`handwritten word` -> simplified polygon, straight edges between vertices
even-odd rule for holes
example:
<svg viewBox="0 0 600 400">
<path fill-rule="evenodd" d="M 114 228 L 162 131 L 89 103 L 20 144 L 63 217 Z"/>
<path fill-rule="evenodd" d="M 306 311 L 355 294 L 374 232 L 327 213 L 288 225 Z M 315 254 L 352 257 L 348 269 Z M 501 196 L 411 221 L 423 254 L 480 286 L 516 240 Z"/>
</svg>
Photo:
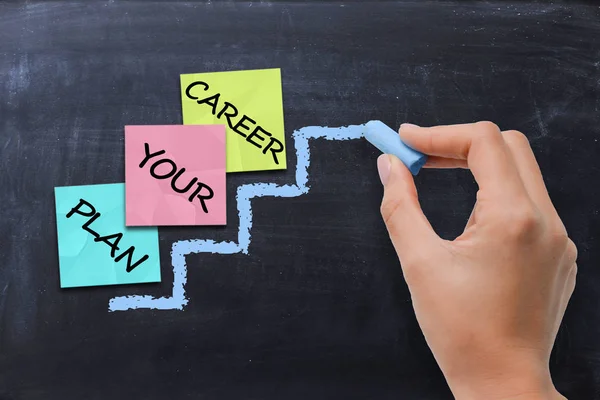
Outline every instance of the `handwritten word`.
<svg viewBox="0 0 600 400">
<path fill-rule="evenodd" d="M 188 198 L 188 202 L 192 202 L 197 197 L 201 204 L 204 213 L 208 213 L 208 209 L 205 201 L 213 198 L 214 194 L 213 190 L 207 185 L 205 183 L 199 182 L 197 177 L 195 177 L 183 188 L 177 187 L 177 181 L 186 170 L 185 168 L 181 168 L 179 171 L 175 162 L 167 158 L 155 161 L 150 167 L 149 171 L 151 176 L 157 179 L 166 179 L 171 178 L 171 188 L 177 193 L 187 193 L 196 183 L 197 187 Z M 138 168 L 143 168 L 150 159 L 166 153 L 164 149 L 154 153 L 150 153 L 149 144 L 145 142 L 144 146 L 145 156 Z M 158 174 L 156 171 L 160 165 L 170 165 L 170 170 L 166 173 Z M 204 195 L 200 194 L 203 188 L 207 188 L 208 194 Z"/>
<path fill-rule="evenodd" d="M 92 204 L 81 198 L 78 205 L 70 210 L 70 211 L 66 216 L 66 218 L 71 218 L 75 213 L 85 217 L 91 217 L 82 225 L 82 229 L 94 236 L 94 242 L 103 242 L 111 248 L 110 256 L 114 259 L 114 262 L 118 262 L 127 256 L 127 265 L 126 270 L 128 273 L 141 264 L 146 261 L 149 257 L 147 254 L 143 256 L 134 263 L 132 263 L 135 247 L 131 246 L 121 254 L 115 257 L 116 251 L 120 250 L 118 244 L 123 237 L 123 233 L 118 233 L 102 236 L 90 228 L 91 224 L 101 216 L 101 213 L 97 212 Z M 85 212 L 80 209 L 84 206 L 90 210 Z M 115 242 L 111 242 L 112 238 Z"/>
<path fill-rule="evenodd" d="M 224 116 L 230 128 L 239 135 L 246 138 L 246 141 L 260 149 L 262 148 L 262 153 L 265 154 L 270 151 L 276 165 L 280 164 L 276 155 L 284 150 L 283 144 L 277 139 L 273 137 L 271 133 L 267 131 L 259 125 L 252 119 L 245 114 L 234 124 L 232 121 L 239 113 L 238 109 L 232 104 L 226 101 L 223 102 L 223 106 L 217 114 L 217 109 L 220 93 L 201 99 L 191 94 L 192 88 L 199 85 L 203 86 L 205 91 L 209 90 L 209 85 L 201 81 L 197 81 L 190 84 L 186 89 L 186 96 L 200 104 L 206 104 L 210 106 L 212 115 L 216 114 L 218 119 Z M 256 141 L 264 142 L 267 136 L 269 140 L 265 147 L 260 143 Z M 252 132 L 250 133 L 251 126 L 246 125 L 246 123 L 252 124 L 256 124 Z"/>
</svg>

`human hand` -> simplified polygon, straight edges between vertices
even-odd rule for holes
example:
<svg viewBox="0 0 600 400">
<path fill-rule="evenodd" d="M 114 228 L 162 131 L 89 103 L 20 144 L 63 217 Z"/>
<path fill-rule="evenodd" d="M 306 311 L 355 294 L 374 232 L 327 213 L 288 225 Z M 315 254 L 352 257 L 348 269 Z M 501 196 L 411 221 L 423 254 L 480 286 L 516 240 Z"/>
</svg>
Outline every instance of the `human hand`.
<svg viewBox="0 0 600 400">
<path fill-rule="evenodd" d="M 554 388 L 549 371 L 549 358 L 558 329 L 575 285 L 577 252 L 549 197 L 539 168 L 526 137 L 517 131 L 502 132 L 490 121 L 470 124 L 424 128 L 406 124 L 399 129 L 402 140 L 414 149 L 430 155 L 426 167 L 439 168 L 470 168 L 479 186 L 475 207 L 463 233 L 453 241 L 442 240 L 434 231 L 420 208 L 413 179 L 407 168 L 394 156 L 382 155 L 378 160 L 379 173 L 385 188 L 381 211 L 409 287 L 416 316 L 426 339 L 456 399 L 564 399 Z"/>
</svg>

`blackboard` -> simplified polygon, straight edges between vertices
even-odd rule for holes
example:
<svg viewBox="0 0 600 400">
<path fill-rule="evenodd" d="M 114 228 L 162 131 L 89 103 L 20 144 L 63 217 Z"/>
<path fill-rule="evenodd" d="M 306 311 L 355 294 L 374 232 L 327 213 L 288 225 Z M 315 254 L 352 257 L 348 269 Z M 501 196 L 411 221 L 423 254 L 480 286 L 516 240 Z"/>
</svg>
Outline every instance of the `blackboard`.
<svg viewBox="0 0 600 400">
<path fill-rule="evenodd" d="M 228 176 L 228 223 L 226 228 L 160 228 L 162 284 L 63 290 L 59 289 L 53 187 L 124 181 L 123 125 L 132 124 L 181 124 L 179 73 L 277 67 L 282 69 L 287 144 L 294 149 L 295 133 L 308 126 L 339 127 L 379 119 L 396 128 L 402 122 L 430 125 L 485 120 L 528 134 L 553 200 L 579 250 L 579 280 L 553 352 L 551 367 L 557 387 L 571 399 L 600 399 L 600 213 L 600 111 L 600 10 L 593 5 L 492 2 L 137 2 L 24 2 L 0 3 L 0 399 L 366 399 L 451 399 L 450 393 L 415 321 L 408 291 L 379 214 L 381 190 L 375 167 L 376 150 L 363 140 L 307 139 L 311 160 L 307 168 L 307 194 L 286 198 L 268 196 L 251 199 L 253 222 L 247 253 L 225 254 L 200 253 L 184 256 L 187 269 L 184 310 L 136 310 L 108 312 L 111 298 L 144 294 L 157 298 L 173 296 L 172 244 L 187 240 L 237 241 L 239 221 L 235 194 L 238 186 L 256 183 L 296 185 L 297 152 L 289 151 L 287 171 L 238 174 Z M 451 239 L 460 232 L 474 203 L 476 186 L 468 171 L 423 171 L 416 180 L 424 210 L 441 236 Z"/>
</svg>

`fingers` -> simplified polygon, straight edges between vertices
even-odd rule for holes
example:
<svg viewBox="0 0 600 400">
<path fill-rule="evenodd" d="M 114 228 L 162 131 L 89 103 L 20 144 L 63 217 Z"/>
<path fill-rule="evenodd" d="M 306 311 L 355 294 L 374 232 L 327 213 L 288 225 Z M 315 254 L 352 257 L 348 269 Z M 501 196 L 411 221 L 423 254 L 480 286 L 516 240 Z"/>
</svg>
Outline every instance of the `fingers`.
<svg viewBox="0 0 600 400">
<path fill-rule="evenodd" d="M 560 324 L 568 306 L 570 300 L 574 292 L 576 284 L 576 278 L 578 269 L 577 264 L 573 264 L 569 269 L 568 275 L 564 282 L 564 287 L 560 301 L 558 312 L 560 317 L 557 321 L 556 331 L 558 331 Z"/>
<path fill-rule="evenodd" d="M 417 197 L 417 193 L 413 178 L 408 169 L 395 156 L 383 154 L 378 158 L 378 166 L 384 187 L 384 195 L 381 207 L 381 212 L 391 239 L 402 262 L 420 249 L 429 247 L 433 241 L 438 238 L 422 211 Z"/>
<path fill-rule="evenodd" d="M 403 124 L 400 129 L 400 135 L 403 141 L 412 148 L 434 157 L 433 163 L 451 165 L 453 161 L 441 161 L 439 157 L 455 161 L 458 166 L 460 161 L 465 161 L 472 172 L 480 188 L 491 194 L 496 198 L 511 201 L 525 194 L 525 190 L 508 148 L 499 129 L 495 124 L 488 122 L 479 122 L 471 124 L 440 126 L 425 128 Z"/>
<path fill-rule="evenodd" d="M 527 193 L 541 211 L 555 215 L 556 211 L 552 203 L 547 190 L 539 167 L 527 138 L 524 134 L 515 130 L 501 132 L 501 136 L 504 141 L 524 187 Z M 443 127 L 445 132 L 441 133 L 443 129 L 423 128 L 435 133 L 427 134 L 419 133 L 411 126 L 402 125 L 401 134 L 406 136 L 407 143 L 416 147 L 420 146 L 431 154 L 443 152 L 443 155 L 431 155 L 424 167 L 429 168 L 468 168 L 467 160 L 463 158 L 466 150 L 463 146 L 464 140 L 458 142 L 452 137 L 452 133 L 448 134 L 449 128 L 460 129 L 467 132 L 474 124 L 468 124 Z M 442 134 L 451 136 L 442 138 L 437 136 Z M 472 225 L 472 218 L 470 218 L 467 228 Z"/>
<path fill-rule="evenodd" d="M 574 292 L 574 290 L 576 285 L 576 281 L 577 273 L 578 269 L 577 264 L 573 264 L 573 265 L 570 269 L 565 285 L 564 297 L 565 309 L 568 302 Z"/>
<path fill-rule="evenodd" d="M 557 214 L 555 210 L 548 193 L 538 164 L 526 136 L 520 132 L 513 130 L 501 133 L 511 153 L 520 176 L 527 191 L 530 197 L 542 211 L 552 215 Z"/>
<path fill-rule="evenodd" d="M 475 204 L 469 218 L 465 227 L 464 230 L 465 231 L 472 227 L 472 226 L 476 224 L 476 216 L 477 204 Z"/>
<path fill-rule="evenodd" d="M 468 169 L 467 161 L 462 159 L 447 158 L 436 156 L 429 156 L 426 162 L 426 164 L 422 167 L 426 168 L 445 169 L 450 169 L 459 168 Z"/>
</svg>

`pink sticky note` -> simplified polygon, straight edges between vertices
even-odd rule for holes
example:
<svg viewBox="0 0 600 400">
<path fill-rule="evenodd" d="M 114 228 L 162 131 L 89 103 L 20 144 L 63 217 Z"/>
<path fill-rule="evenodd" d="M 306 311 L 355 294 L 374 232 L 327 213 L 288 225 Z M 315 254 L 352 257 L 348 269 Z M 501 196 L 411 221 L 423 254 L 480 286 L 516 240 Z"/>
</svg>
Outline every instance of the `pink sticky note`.
<svg viewBox="0 0 600 400">
<path fill-rule="evenodd" d="M 164 126 L 125 126 L 125 135 L 126 226 L 200 225 L 226 225 L 226 131 L 224 125 L 166 125 Z"/>
</svg>

